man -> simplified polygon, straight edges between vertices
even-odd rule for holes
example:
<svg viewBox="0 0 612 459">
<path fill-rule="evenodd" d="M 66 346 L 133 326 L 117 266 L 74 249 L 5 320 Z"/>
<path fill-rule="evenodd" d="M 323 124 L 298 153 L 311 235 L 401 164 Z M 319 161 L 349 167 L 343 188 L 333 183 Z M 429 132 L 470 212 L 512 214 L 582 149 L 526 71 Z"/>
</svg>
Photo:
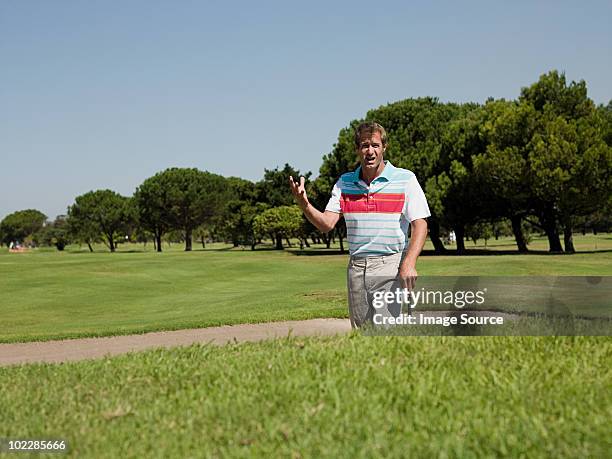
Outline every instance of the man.
<svg viewBox="0 0 612 459">
<path fill-rule="evenodd" d="M 324 212 L 320 212 L 309 203 L 304 186 L 304 177 L 297 183 L 290 177 L 291 190 L 298 204 L 310 222 L 322 232 L 333 230 L 342 213 L 346 222 L 350 256 L 347 276 L 350 320 L 353 327 L 358 328 L 375 321 L 375 314 L 398 317 L 402 305 L 388 304 L 382 311 L 372 307 L 372 297 L 375 291 L 391 290 L 398 280 L 402 288 L 413 288 L 417 278 L 416 261 L 422 250 L 427 234 L 427 218 L 430 214 L 425 196 L 414 174 L 408 170 L 394 167 L 390 162 L 383 160 L 387 144 L 386 130 L 379 123 L 365 122 L 358 126 L 355 133 L 355 146 L 360 165 L 355 171 L 343 174 L 334 186 L 331 197 Z M 408 245 L 407 233 L 409 225 L 411 229 L 411 238 Z"/>
</svg>

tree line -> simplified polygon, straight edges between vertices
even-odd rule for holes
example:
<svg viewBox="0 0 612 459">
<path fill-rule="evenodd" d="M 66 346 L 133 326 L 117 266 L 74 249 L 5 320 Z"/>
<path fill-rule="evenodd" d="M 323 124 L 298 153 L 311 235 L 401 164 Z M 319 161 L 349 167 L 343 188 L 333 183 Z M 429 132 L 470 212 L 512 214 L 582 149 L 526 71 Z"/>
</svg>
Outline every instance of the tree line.
<svg viewBox="0 0 612 459">
<path fill-rule="evenodd" d="M 513 234 L 519 251 L 527 252 L 530 230 L 546 234 L 551 252 L 574 252 L 572 233 L 575 229 L 609 230 L 612 225 L 612 102 L 597 107 L 588 97 L 585 81 L 567 83 L 564 74 L 554 71 L 542 75 L 534 85 L 523 88 L 518 100 L 490 99 L 483 103 L 443 103 L 432 97 L 401 100 L 369 111 L 364 119 L 354 120 L 340 132 L 332 151 L 325 155 L 316 180 L 287 164 L 282 169 L 266 170 L 262 181 L 254 182 L 235 177 L 226 177 L 193 168 L 170 168 L 146 179 L 129 198 L 110 190 L 92 191 L 77 197 L 65 216 L 48 223 L 44 214 L 32 209 L 15 212 L 0 222 L 0 238 L 5 243 L 29 239 L 35 243 L 54 245 L 60 250 L 71 241 L 91 245 L 103 241 L 112 253 L 118 243 L 128 241 L 151 242 L 162 252 L 163 241 L 183 241 L 187 251 L 192 250 L 194 238 L 205 245 L 206 241 L 226 241 L 255 248 L 263 239 L 270 239 L 279 250 L 296 238 L 302 247 L 312 242 L 330 244 L 337 238 L 344 249 L 345 228 L 342 220 L 330 234 L 321 234 L 305 219 L 293 201 L 287 185 L 289 176 L 306 176 L 309 199 L 320 209 L 325 207 L 334 183 L 342 174 L 358 166 L 353 139 L 354 128 L 364 120 L 377 121 L 388 129 L 389 141 L 385 157 L 395 165 L 414 171 L 425 190 L 432 214 L 429 223 L 430 237 L 437 252 L 445 252 L 444 237 L 454 230 L 458 252 L 465 252 L 465 241 Z"/>
<path fill-rule="evenodd" d="M 235 246 L 248 245 L 253 249 L 266 238 L 272 239 L 278 248 L 283 249 L 285 244 L 291 244 L 289 238 L 298 238 L 302 244 L 308 244 L 307 233 L 299 208 L 293 204 L 291 194 L 286 192 L 286 183 L 290 175 L 299 175 L 300 171 L 286 164 L 283 169 L 265 170 L 264 179 L 256 183 L 236 177 L 226 177 L 194 168 L 169 168 L 146 179 L 129 198 L 107 189 L 91 191 L 77 197 L 65 215 L 59 216 L 51 223 L 41 211 L 31 209 L 14 212 L 3 219 L 0 225 L 0 236 L 4 244 L 18 241 L 39 245 L 54 245 L 61 251 L 69 242 L 86 244 L 92 252 L 95 243 L 104 243 L 112 253 L 119 244 L 125 242 L 152 242 L 158 252 L 162 252 L 163 242 L 184 242 L 186 251 L 192 250 L 194 238 L 205 245 L 207 241 L 231 241 Z M 313 242 L 320 242 L 321 236 L 313 234 Z"/>
<path fill-rule="evenodd" d="M 612 222 L 612 101 L 605 105 L 596 106 L 588 97 L 585 81 L 567 83 L 565 76 L 556 71 L 542 75 L 534 85 L 523 88 L 517 100 L 488 100 L 483 104 L 442 103 L 436 98 L 409 99 L 383 106 L 368 112 L 365 119 L 379 122 L 387 129 L 390 141 L 385 155 L 394 165 L 412 170 L 423 184 L 432 213 L 429 221 L 430 237 L 438 253 L 446 251 L 440 235 L 452 230 L 456 233 L 457 252 L 465 252 L 465 238 L 509 223 L 519 251 L 527 251 L 526 229 L 533 228 L 546 234 L 551 252 L 574 252 L 572 230 L 584 228 L 609 230 Z M 329 192 L 337 175 L 356 167 L 352 134 L 361 120 L 354 120 L 348 127 L 342 130 L 332 152 L 325 157 L 316 189 L 321 197 L 319 204 Z M 559 235 L 563 233 L 564 247 Z"/>
</svg>

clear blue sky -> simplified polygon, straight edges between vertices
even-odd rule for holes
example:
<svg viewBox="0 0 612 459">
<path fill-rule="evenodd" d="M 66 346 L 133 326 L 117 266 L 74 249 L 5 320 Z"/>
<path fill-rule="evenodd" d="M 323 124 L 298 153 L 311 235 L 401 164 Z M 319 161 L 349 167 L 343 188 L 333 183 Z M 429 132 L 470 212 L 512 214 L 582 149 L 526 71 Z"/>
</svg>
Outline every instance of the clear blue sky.
<svg viewBox="0 0 612 459">
<path fill-rule="evenodd" d="M 146 177 L 171 166 L 188 166 L 254 180 L 261 179 L 264 169 L 289 163 L 304 171 L 318 172 L 322 155 L 331 151 L 339 130 L 371 108 L 408 97 L 436 96 L 445 101 L 485 101 L 487 97 L 516 98 L 522 88 L 553 68 L 565 72 L 569 80 L 585 80 L 594 102 L 607 103 L 612 97 L 612 3 L 564 1 L 332 2 L 134 1 L 0 1 L 0 218 L 18 209 L 38 208 L 52 218 L 66 210 L 76 196 L 93 189 L 109 188 L 129 196 Z"/>
</svg>

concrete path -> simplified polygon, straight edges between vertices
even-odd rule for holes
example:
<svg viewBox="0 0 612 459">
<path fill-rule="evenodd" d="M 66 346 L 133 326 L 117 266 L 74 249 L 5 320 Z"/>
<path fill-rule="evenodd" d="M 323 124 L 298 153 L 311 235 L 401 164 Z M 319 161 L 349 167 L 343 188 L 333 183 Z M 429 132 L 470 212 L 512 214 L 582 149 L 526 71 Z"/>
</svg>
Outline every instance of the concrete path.
<svg viewBox="0 0 612 459">
<path fill-rule="evenodd" d="M 313 319 L 311 320 L 275 322 L 203 328 L 120 336 L 22 343 L 0 344 L 0 366 L 37 362 L 53 363 L 98 358 L 154 348 L 190 345 L 196 343 L 210 343 L 221 345 L 231 342 L 252 342 L 278 337 L 286 337 L 290 332 L 292 336 L 325 336 L 350 332 L 351 328 L 349 319 Z"/>
</svg>

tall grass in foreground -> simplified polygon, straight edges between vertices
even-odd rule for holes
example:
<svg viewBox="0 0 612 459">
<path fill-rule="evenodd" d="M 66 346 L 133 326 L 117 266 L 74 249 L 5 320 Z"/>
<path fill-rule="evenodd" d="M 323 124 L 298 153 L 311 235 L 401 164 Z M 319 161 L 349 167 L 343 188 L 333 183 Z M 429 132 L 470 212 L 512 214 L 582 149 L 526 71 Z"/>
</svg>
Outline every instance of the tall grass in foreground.
<svg viewBox="0 0 612 459">
<path fill-rule="evenodd" d="M 128 355 L 104 360 L 56 365 L 32 365 L 0 369 L 0 437 L 55 437 L 68 439 L 74 456 L 99 457 L 375 457 L 383 455 L 393 457 L 606 457 L 609 453 L 609 422 L 612 415 L 612 347 L 608 338 L 577 337 L 563 338 L 509 337 L 464 338 L 456 337 L 369 337 L 353 334 L 329 339 L 288 339 L 222 347 L 198 346 Z"/>
</svg>

